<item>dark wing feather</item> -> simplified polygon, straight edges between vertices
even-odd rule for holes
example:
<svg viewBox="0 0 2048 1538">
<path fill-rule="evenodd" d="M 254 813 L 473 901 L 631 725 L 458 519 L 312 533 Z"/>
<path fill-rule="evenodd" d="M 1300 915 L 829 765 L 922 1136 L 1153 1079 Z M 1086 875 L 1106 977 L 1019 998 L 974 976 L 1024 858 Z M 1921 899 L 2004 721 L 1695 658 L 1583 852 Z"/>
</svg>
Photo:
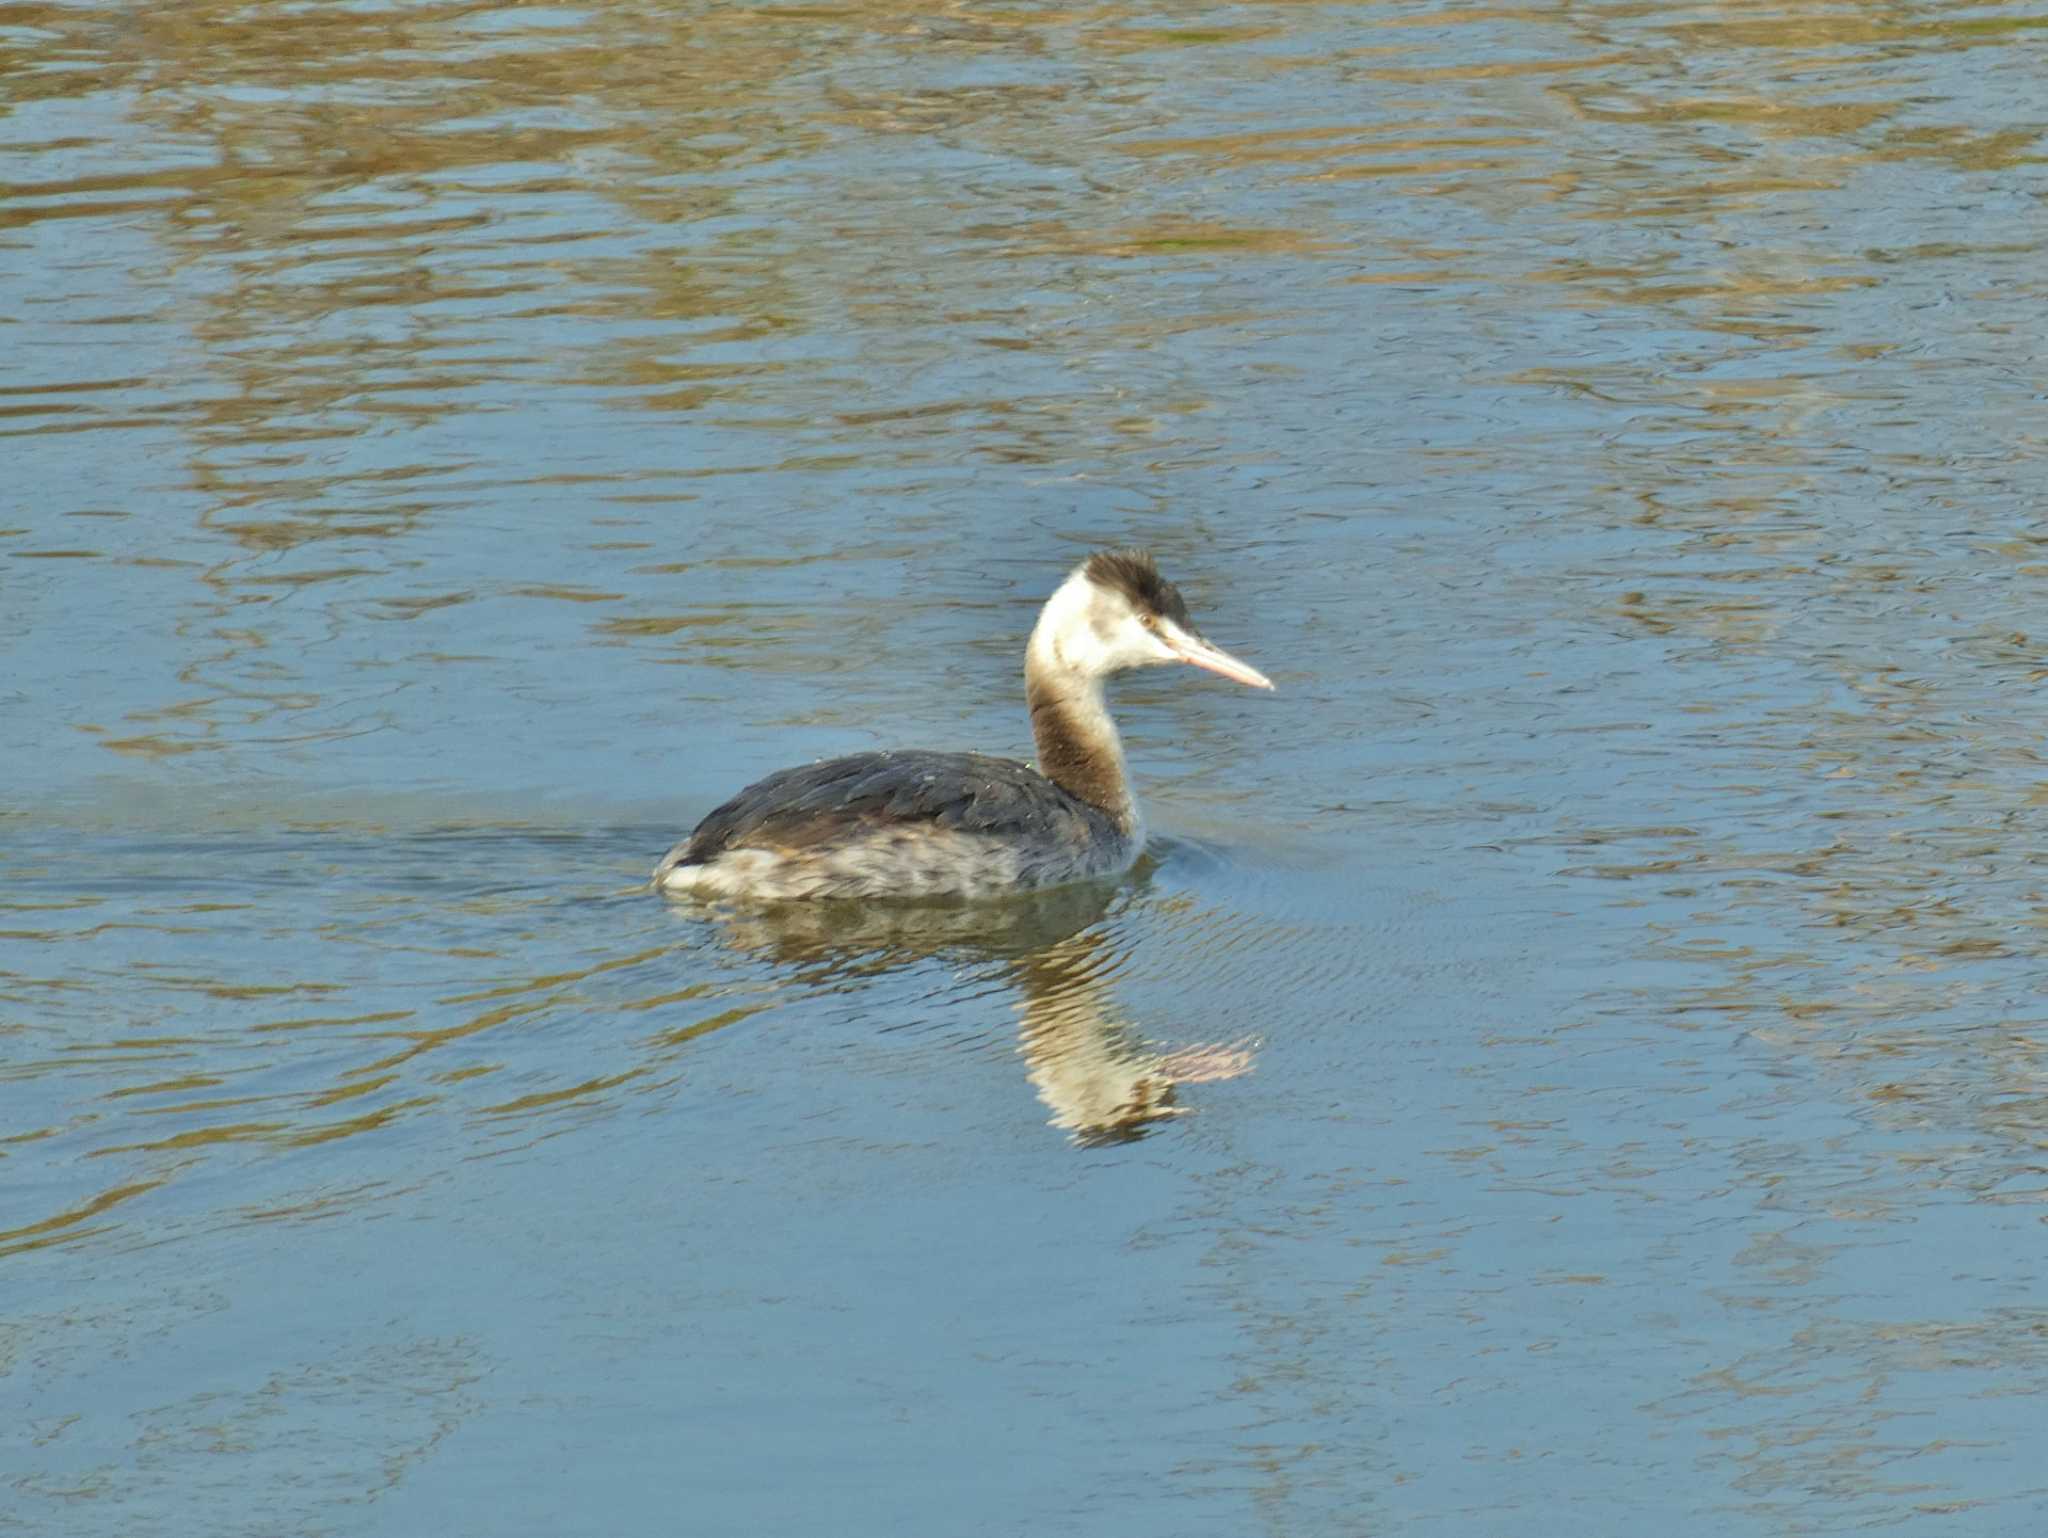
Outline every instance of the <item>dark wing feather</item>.
<svg viewBox="0 0 2048 1538">
<path fill-rule="evenodd" d="M 1020 762 L 976 754 L 915 751 L 858 754 L 781 771 L 753 784 L 705 817 L 670 864 L 700 864 L 734 848 L 769 847 L 787 851 L 813 848 L 897 826 L 911 825 L 997 837 L 1098 834 L 1109 829 L 1108 815 L 1078 800 Z"/>
</svg>

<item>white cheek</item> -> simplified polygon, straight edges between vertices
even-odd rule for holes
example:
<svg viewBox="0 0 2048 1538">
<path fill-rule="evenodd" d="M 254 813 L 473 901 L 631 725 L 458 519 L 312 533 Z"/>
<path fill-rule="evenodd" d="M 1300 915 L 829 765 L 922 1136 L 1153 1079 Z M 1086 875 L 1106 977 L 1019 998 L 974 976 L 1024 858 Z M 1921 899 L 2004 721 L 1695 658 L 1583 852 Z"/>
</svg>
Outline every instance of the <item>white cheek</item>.
<svg viewBox="0 0 2048 1538">
<path fill-rule="evenodd" d="M 1060 665 L 1064 668 L 1089 677 L 1098 677 L 1127 665 L 1119 660 L 1117 647 L 1088 628 L 1060 638 L 1055 642 L 1054 651 Z"/>
</svg>

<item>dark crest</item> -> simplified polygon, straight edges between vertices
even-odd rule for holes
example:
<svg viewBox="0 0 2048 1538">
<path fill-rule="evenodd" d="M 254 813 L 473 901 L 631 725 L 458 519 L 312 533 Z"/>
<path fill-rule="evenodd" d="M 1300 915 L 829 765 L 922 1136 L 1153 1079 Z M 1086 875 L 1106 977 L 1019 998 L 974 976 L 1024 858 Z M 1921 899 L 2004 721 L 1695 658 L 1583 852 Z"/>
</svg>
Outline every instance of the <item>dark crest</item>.
<svg viewBox="0 0 2048 1538">
<path fill-rule="evenodd" d="M 1190 631 L 1194 628 L 1187 607 L 1177 587 L 1162 577 L 1150 552 L 1138 548 L 1099 552 L 1090 557 L 1085 568 L 1088 578 L 1098 585 L 1122 593 L 1139 612 L 1157 614 Z"/>
</svg>

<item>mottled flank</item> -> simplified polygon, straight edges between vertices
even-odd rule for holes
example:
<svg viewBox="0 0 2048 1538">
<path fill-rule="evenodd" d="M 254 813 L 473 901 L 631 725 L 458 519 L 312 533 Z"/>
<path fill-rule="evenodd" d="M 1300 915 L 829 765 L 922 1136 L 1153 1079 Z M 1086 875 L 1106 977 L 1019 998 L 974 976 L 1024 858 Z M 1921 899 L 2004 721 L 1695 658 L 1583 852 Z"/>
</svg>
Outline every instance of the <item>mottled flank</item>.
<svg viewBox="0 0 2048 1538">
<path fill-rule="evenodd" d="M 1099 586 L 1121 593 L 1140 612 L 1164 617 L 1187 629 L 1193 630 L 1191 617 L 1179 589 L 1161 575 L 1151 552 L 1141 549 L 1127 549 L 1095 553 L 1084 566 L 1088 578 Z"/>
<path fill-rule="evenodd" d="M 781 771 L 752 785 L 707 816 L 656 868 L 654 881 L 668 890 L 747 897 L 758 901 L 886 895 L 908 898 L 972 897 L 1118 873 L 1135 860 L 1139 840 L 1107 813 L 1074 798 L 1023 763 L 978 754 L 900 751 L 859 754 Z"/>
</svg>

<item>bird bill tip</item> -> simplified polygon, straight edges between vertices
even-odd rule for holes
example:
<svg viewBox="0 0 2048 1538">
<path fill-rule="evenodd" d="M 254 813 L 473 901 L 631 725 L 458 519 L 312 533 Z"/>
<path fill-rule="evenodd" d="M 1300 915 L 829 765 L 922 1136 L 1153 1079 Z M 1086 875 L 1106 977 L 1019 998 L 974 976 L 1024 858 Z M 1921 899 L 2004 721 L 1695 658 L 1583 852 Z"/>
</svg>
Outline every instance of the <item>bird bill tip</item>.
<svg viewBox="0 0 2048 1538">
<path fill-rule="evenodd" d="M 1175 652 L 1181 660 L 1242 684 L 1270 691 L 1276 686 L 1263 673 L 1220 649 L 1191 638 L 1186 642 L 1175 646 Z"/>
</svg>

